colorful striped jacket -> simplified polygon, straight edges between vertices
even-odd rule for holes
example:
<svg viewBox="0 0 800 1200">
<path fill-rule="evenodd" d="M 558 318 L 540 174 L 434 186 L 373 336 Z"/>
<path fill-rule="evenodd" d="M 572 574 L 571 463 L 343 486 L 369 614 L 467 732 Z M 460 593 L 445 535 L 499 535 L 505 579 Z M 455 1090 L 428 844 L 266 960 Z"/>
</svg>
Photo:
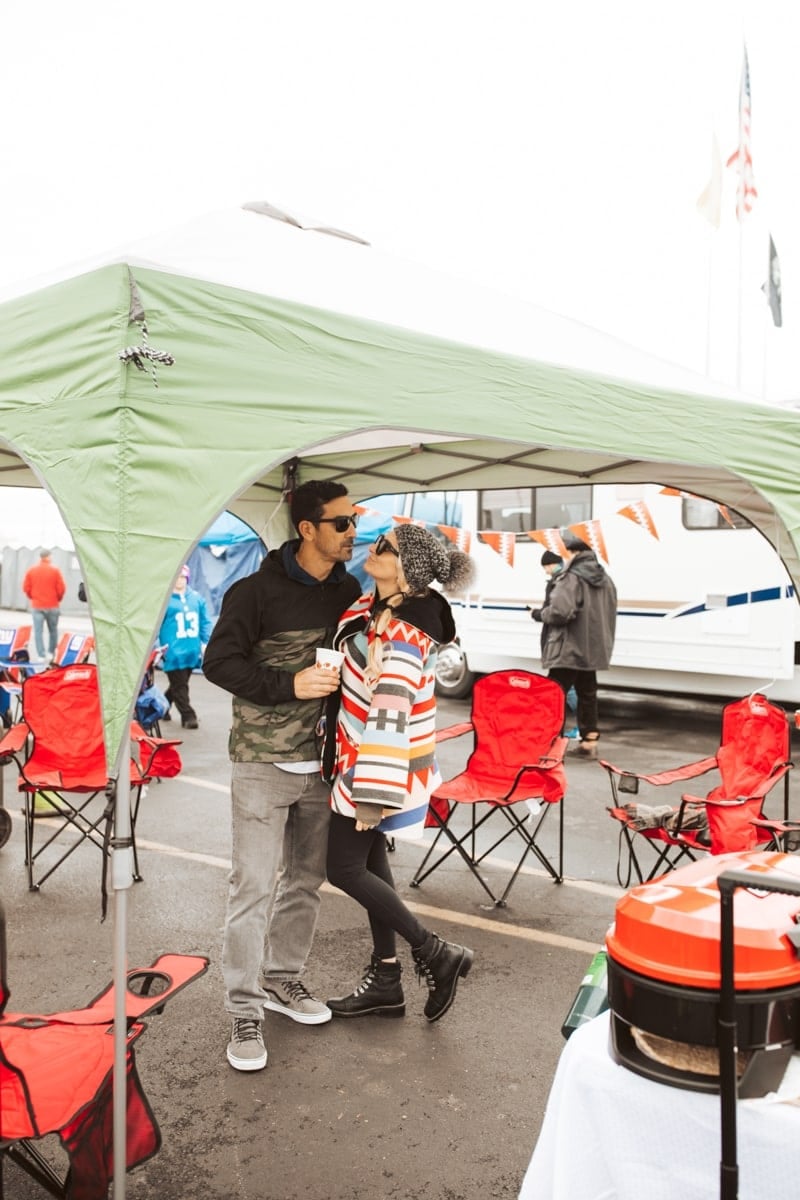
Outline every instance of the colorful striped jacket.
<svg viewBox="0 0 800 1200">
<path fill-rule="evenodd" d="M 388 835 L 411 839 L 422 835 L 430 795 L 441 781 L 435 756 L 436 702 L 434 692 L 437 645 L 453 638 L 455 630 L 449 604 L 439 592 L 430 591 L 426 596 L 411 598 L 392 614 L 382 634 L 370 626 L 374 595 L 363 596 L 342 616 L 334 643 L 345 655 L 341 673 L 341 699 L 336 728 L 336 767 L 330 805 L 336 813 L 355 818 L 355 802 L 379 804 L 393 812 L 384 816 L 378 828 Z M 372 689 L 366 678 L 369 645 L 378 636 L 382 642 L 381 674 Z"/>
</svg>

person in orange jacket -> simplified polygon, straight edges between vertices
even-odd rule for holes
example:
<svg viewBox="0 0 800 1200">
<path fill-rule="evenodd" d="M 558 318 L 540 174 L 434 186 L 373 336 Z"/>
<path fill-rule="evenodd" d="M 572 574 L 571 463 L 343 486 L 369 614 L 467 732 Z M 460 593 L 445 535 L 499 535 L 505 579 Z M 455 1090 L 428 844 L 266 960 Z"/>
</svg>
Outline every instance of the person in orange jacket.
<svg viewBox="0 0 800 1200">
<path fill-rule="evenodd" d="M 47 626 L 48 640 L 47 658 L 52 659 L 55 654 L 58 643 L 58 626 L 60 614 L 60 604 L 66 590 L 65 580 L 60 570 L 51 562 L 49 549 L 41 549 L 39 563 L 29 569 L 23 578 L 22 589 L 30 604 L 37 655 L 41 661 L 46 657 L 45 648 L 44 627 Z"/>
</svg>

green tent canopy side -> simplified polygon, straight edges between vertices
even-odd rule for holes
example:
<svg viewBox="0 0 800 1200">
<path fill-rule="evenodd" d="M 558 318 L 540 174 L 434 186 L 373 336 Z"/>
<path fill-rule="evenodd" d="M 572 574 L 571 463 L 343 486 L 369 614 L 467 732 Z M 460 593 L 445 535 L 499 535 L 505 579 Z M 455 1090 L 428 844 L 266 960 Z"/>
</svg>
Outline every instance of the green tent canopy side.
<svg viewBox="0 0 800 1200">
<path fill-rule="evenodd" d="M 681 486 L 708 478 L 706 493 L 768 520 L 795 583 L 800 582 L 800 495 L 800 414 L 768 406 L 641 384 L 459 342 L 287 300 L 245 289 L 125 261 L 107 265 L 0 306 L 0 400 L 2 439 L 53 496 L 73 536 L 92 602 L 109 762 L 115 762 L 172 579 L 204 531 L 236 497 L 256 497 L 265 514 L 280 501 L 284 462 L 300 456 L 299 480 L 325 474 L 349 478 L 354 499 L 380 491 L 429 486 L 434 462 L 441 478 L 448 464 L 454 487 L 470 487 L 488 466 L 506 469 L 509 457 L 533 470 L 552 449 L 572 455 L 552 478 L 628 478 L 626 468 Z M 410 429 L 426 444 L 376 475 L 375 462 L 393 458 L 379 431 Z M 142 370 L 118 357 L 131 344 L 171 355 L 173 366 L 139 355 Z M 352 434 L 369 430 L 360 449 L 349 449 Z"/>
</svg>

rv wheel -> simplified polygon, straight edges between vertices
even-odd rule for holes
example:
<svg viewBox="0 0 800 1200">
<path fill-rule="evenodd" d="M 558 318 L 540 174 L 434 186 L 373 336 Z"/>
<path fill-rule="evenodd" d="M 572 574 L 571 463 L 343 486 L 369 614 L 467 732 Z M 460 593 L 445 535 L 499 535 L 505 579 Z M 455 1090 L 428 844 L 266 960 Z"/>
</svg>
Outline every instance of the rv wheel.
<svg viewBox="0 0 800 1200">
<path fill-rule="evenodd" d="M 469 670 L 466 657 L 458 643 L 451 643 L 440 648 L 437 659 L 435 688 L 437 695 L 457 699 L 464 698 L 470 694 L 475 680 L 475 674 Z"/>
<path fill-rule="evenodd" d="M 11 833 L 12 824 L 10 815 L 6 809 L 0 807 L 0 848 L 8 841 Z"/>
</svg>

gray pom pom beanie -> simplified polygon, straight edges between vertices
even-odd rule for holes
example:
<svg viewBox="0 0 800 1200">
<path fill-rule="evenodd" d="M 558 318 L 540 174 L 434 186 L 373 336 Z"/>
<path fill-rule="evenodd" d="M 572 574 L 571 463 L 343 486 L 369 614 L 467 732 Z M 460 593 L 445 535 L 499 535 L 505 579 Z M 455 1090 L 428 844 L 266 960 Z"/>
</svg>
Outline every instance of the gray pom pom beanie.
<svg viewBox="0 0 800 1200">
<path fill-rule="evenodd" d="M 475 564 L 469 556 L 454 547 L 446 546 L 427 530 L 419 526 L 403 524 L 396 527 L 395 531 L 403 574 L 412 592 L 422 592 L 434 579 L 442 584 L 446 590 L 456 592 L 466 591 L 475 578 Z"/>
</svg>

